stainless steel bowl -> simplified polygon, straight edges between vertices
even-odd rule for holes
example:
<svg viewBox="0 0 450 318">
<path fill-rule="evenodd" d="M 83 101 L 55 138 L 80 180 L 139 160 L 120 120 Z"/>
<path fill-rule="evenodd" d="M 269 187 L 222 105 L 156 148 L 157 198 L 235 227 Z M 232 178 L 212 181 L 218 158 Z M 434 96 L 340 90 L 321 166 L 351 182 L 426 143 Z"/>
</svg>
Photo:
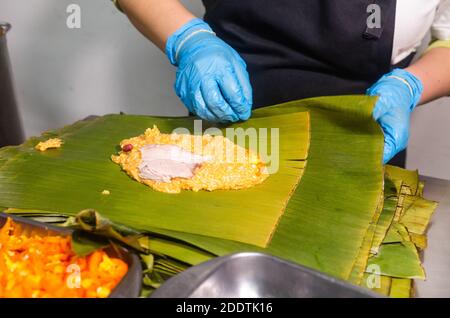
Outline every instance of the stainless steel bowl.
<svg viewBox="0 0 450 318">
<path fill-rule="evenodd" d="M 160 298 L 170 297 L 181 298 L 189 297 L 194 298 L 297 298 L 329 297 L 346 298 L 358 298 L 381 297 L 366 289 L 358 287 L 311 269 L 267 255 L 258 253 L 239 253 L 228 256 L 221 257 L 193 267 L 170 279 L 152 294 L 151 297 Z"/>
<path fill-rule="evenodd" d="M 109 298 L 132 298 L 139 297 L 142 285 L 142 268 L 140 260 L 137 255 L 122 247 L 118 249 L 109 247 L 104 250 L 109 256 L 118 257 L 128 264 L 128 272 L 114 289 L 109 296 Z M 16 223 L 20 224 L 23 228 L 27 228 L 31 230 L 31 233 L 35 233 L 43 236 L 48 235 L 60 235 L 64 236 L 71 235 L 73 231 L 70 229 L 51 225 L 4 213 L 0 213 L 0 229 L 6 221 L 7 217 L 12 218 Z"/>
<path fill-rule="evenodd" d="M 11 66 L 7 46 L 6 34 L 11 28 L 10 24 L 0 21 L 0 147 L 10 145 L 16 145 L 22 143 L 24 139 L 24 136 L 19 116 L 17 105 L 17 101 L 14 93 L 14 89 Z"/>
</svg>

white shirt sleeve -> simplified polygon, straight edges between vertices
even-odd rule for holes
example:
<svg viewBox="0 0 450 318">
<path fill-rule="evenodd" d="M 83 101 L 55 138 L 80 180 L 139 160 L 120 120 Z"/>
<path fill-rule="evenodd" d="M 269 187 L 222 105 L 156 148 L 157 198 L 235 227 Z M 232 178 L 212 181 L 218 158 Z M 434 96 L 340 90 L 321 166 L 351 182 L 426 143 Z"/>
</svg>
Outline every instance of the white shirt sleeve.
<svg viewBox="0 0 450 318">
<path fill-rule="evenodd" d="M 439 6 L 433 23 L 431 29 L 431 34 L 434 39 L 441 40 L 445 40 L 450 39 L 450 0 L 443 0 Z"/>
<path fill-rule="evenodd" d="M 396 64 L 418 49 L 430 30 L 433 38 L 439 40 L 446 40 L 450 38 L 450 0 L 397 0 L 396 20 L 395 25 L 394 40 L 391 64 Z"/>
</svg>

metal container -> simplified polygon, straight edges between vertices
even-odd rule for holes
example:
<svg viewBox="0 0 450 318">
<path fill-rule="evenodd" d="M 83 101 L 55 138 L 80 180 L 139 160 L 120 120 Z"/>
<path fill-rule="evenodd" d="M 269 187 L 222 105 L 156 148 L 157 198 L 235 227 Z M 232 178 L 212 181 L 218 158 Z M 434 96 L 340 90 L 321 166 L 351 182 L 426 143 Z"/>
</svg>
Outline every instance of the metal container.
<svg viewBox="0 0 450 318">
<path fill-rule="evenodd" d="M 239 253 L 228 256 L 220 257 L 193 267 L 170 279 L 152 294 L 151 297 L 158 298 L 172 297 L 177 298 L 288 298 L 311 298 L 315 297 L 326 298 L 368 298 L 380 296 L 366 289 L 361 288 L 308 268 L 291 263 L 272 256 L 258 253 Z"/>
<path fill-rule="evenodd" d="M 11 67 L 7 46 L 6 34 L 11 27 L 8 23 L 0 22 L 0 147 L 8 145 L 16 145 L 22 143 L 24 139 L 24 136 L 19 116 L 16 99 L 14 92 Z"/>
<path fill-rule="evenodd" d="M 118 257 L 128 264 L 128 271 L 116 287 L 112 291 L 108 298 L 134 298 L 139 297 L 142 285 L 142 266 L 139 257 L 135 254 L 124 248 L 117 249 L 112 247 L 109 247 L 104 250 L 109 256 Z M 24 228 L 29 229 L 31 233 L 38 234 L 43 236 L 48 235 L 57 235 L 66 236 L 72 234 L 73 230 L 43 223 L 20 217 L 4 213 L 0 213 L 0 229 L 6 221 L 7 217 L 11 217 L 14 221 L 19 224 Z"/>
</svg>

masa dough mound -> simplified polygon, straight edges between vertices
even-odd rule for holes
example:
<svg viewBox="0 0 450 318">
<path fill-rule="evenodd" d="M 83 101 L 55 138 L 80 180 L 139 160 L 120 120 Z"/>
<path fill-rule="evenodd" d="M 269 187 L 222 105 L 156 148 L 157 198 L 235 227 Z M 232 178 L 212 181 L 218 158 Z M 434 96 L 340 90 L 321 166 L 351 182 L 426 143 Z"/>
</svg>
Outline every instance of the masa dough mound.
<svg viewBox="0 0 450 318">
<path fill-rule="evenodd" d="M 58 138 L 52 138 L 45 141 L 41 142 L 39 142 L 35 147 L 35 149 L 42 152 L 48 150 L 46 149 L 51 149 L 60 148 L 62 145 L 62 140 Z"/>
<path fill-rule="evenodd" d="M 225 190 L 249 188 L 263 182 L 269 175 L 264 162 L 253 152 L 237 145 L 228 139 L 222 136 L 178 134 L 162 134 L 156 126 L 146 130 L 143 135 L 123 140 L 120 144 L 123 150 L 117 155 L 112 155 L 111 160 L 120 165 L 125 172 L 136 180 L 153 188 L 158 191 L 169 193 L 178 193 L 182 190 L 191 190 L 196 191 L 204 190 L 211 191 L 221 189 Z M 148 145 L 177 145 L 183 153 L 187 151 L 197 158 L 201 155 L 205 160 L 192 166 L 192 176 L 188 178 L 182 177 L 174 177 L 164 181 L 153 179 L 145 179 L 141 170 L 142 158 L 141 148 L 149 149 Z M 176 162 L 176 157 L 172 161 Z"/>
</svg>

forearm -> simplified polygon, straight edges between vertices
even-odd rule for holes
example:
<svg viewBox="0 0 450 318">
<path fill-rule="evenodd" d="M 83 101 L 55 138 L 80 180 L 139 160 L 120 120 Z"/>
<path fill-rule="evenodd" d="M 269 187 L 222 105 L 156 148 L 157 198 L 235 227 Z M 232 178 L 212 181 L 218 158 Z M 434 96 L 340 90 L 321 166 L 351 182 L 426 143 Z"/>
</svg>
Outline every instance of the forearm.
<svg viewBox="0 0 450 318">
<path fill-rule="evenodd" d="M 145 36 L 163 51 L 165 50 L 165 45 L 168 37 L 183 25 L 195 17 L 192 13 L 187 10 L 178 0 L 120 0 L 119 2 L 122 9 L 136 28 Z"/>
<path fill-rule="evenodd" d="M 406 69 L 420 79 L 424 86 L 424 90 L 420 102 L 422 104 L 436 99 L 441 97 L 450 95 L 450 48 L 433 48 L 427 52 L 417 61 Z"/>
</svg>

